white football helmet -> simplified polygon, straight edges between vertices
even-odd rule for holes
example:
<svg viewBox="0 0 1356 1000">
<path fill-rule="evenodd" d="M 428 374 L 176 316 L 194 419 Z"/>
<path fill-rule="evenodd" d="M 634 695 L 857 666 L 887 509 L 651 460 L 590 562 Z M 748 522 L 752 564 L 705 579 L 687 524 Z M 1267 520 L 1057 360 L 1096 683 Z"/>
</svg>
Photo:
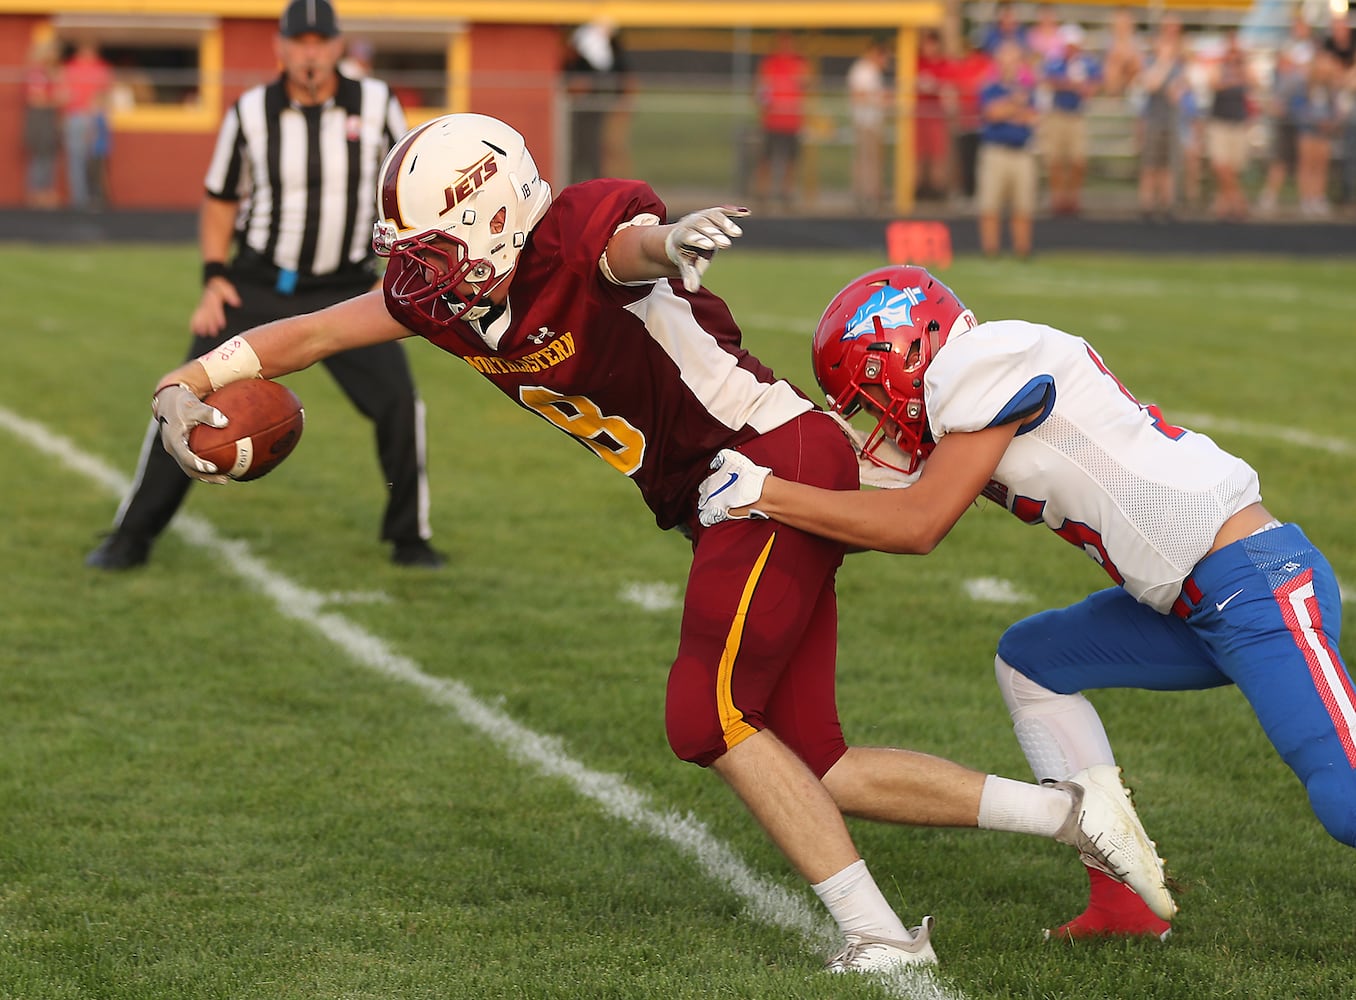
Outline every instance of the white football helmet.
<svg viewBox="0 0 1356 1000">
<path fill-rule="evenodd" d="M 396 271 L 387 286 L 395 296 L 439 323 L 475 318 L 488 307 L 476 305 L 513 269 L 529 233 L 551 205 L 551 190 L 540 174 L 522 136 L 506 123 L 488 116 L 467 113 L 439 116 L 407 132 L 388 153 L 382 166 L 372 247 L 379 256 L 388 257 Z"/>
</svg>

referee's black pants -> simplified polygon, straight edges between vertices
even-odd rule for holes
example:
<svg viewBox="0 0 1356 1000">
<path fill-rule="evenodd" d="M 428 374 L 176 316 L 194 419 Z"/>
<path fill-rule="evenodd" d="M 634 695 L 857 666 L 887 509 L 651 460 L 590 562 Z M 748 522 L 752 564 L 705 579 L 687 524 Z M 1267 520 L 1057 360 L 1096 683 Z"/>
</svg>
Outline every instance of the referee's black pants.
<svg viewBox="0 0 1356 1000">
<path fill-rule="evenodd" d="M 380 539 L 399 545 L 430 537 L 424 446 L 424 414 L 402 344 L 391 342 L 342 352 L 321 362 L 357 409 L 375 425 L 379 461 L 388 487 L 388 500 L 382 522 Z M 185 498 L 193 482 L 161 445 L 156 421 L 152 419 L 142 448 L 132 488 L 115 515 L 115 531 L 152 541 L 164 530 Z M 243 305 L 226 308 L 226 326 L 218 337 L 192 337 L 186 360 L 196 358 L 242 332 L 267 322 L 320 309 L 369 290 L 371 280 L 280 294 L 271 285 L 241 278 L 233 279 Z"/>
</svg>

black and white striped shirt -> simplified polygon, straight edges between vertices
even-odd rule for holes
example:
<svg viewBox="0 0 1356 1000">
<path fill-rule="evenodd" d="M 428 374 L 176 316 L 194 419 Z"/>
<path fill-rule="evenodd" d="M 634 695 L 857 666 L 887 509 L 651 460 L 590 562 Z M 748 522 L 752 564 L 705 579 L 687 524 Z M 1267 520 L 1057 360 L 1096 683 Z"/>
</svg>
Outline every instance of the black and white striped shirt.
<svg viewBox="0 0 1356 1000">
<path fill-rule="evenodd" d="M 242 203 L 236 229 L 242 245 L 270 265 L 305 276 L 329 274 L 362 262 L 370 256 L 377 178 L 385 154 L 407 128 L 403 110 L 385 82 L 373 79 L 354 80 L 341 76 L 336 96 L 326 104 L 307 108 L 290 102 L 282 79 L 247 90 L 225 115 L 204 184 L 209 197 Z"/>
</svg>

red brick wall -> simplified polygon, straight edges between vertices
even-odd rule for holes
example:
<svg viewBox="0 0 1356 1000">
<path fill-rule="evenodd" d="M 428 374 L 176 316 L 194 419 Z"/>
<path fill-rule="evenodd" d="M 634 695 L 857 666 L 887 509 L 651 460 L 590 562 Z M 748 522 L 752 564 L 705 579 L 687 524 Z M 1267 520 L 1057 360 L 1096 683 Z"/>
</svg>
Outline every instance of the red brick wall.
<svg viewBox="0 0 1356 1000">
<path fill-rule="evenodd" d="M 471 29 L 472 60 L 471 111 L 500 118 L 523 134 L 539 170 L 554 190 L 560 187 L 554 175 L 555 155 L 554 107 L 555 89 L 563 56 L 561 30 L 553 25 L 473 25 Z"/>
</svg>

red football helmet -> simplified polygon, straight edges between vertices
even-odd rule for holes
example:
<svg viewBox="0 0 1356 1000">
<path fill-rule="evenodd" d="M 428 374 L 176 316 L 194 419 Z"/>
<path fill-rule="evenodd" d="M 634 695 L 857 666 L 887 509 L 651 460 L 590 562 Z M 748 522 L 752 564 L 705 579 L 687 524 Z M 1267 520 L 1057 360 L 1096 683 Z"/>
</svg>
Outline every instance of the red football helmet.
<svg viewBox="0 0 1356 1000">
<path fill-rule="evenodd" d="M 889 266 L 866 273 L 845 286 L 833 299 L 818 322 L 812 345 L 812 369 L 831 409 L 849 419 L 865 406 L 881 416 L 862 448 L 862 454 L 874 464 L 912 474 L 935 446 L 929 434 L 924 395 L 924 371 L 949 336 L 978 324 L 974 316 L 947 287 L 920 266 Z M 897 445 L 903 455 L 879 454 L 879 449 L 886 440 Z M 885 401 L 884 407 L 863 391 L 866 386 L 878 387 Z"/>
</svg>

